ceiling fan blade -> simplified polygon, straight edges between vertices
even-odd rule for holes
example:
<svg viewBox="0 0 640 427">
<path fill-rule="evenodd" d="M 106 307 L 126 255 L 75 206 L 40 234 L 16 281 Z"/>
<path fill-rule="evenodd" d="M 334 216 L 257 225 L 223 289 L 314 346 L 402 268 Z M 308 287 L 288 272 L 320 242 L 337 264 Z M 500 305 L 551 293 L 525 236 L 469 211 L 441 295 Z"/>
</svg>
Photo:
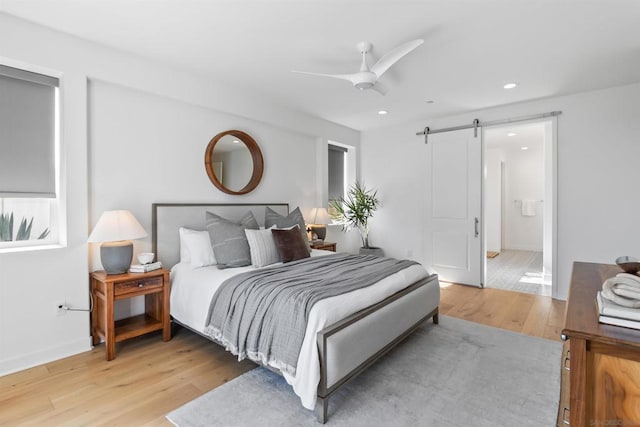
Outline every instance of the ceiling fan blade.
<svg viewBox="0 0 640 427">
<path fill-rule="evenodd" d="M 350 82 L 354 83 L 355 76 L 357 76 L 357 74 L 329 74 L 317 73 L 301 71 L 292 70 L 292 72 L 302 74 L 317 76 L 333 78 L 350 81 Z"/>
<path fill-rule="evenodd" d="M 381 82 L 377 81 L 370 89 L 380 94 L 380 95 L 385 96 L 387 92 L 387 87 L 383 84 Z"/>
<path fill-rule="evenodd" d="M 395 63 L 403 57 L 422 44 L 425 40 L 421 39 L 416 39 L 403 44 L 386 53 L 376 64 L 371 67 L 371 71 L 379 78 Z"/>
</svg>

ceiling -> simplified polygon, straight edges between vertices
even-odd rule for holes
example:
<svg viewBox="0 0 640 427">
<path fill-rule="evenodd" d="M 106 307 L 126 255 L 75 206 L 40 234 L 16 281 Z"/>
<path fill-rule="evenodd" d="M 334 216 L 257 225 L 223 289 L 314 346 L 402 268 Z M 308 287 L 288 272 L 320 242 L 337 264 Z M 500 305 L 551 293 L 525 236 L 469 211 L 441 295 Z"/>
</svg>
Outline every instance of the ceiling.
<svg viewBox="0 0 640 427">
<path fill-rule="evenodd" d="M 533 99 L 617 86 L 640 81 L 640 1 L 632 0 L 210 0 L 0 0 L 0 10 L 76 36 L 200 74 L 267 99 L 271 102 L 359 130 L 364 130 L 417 119 L 438 117 Z M 372 62 L 397 45 L 416 38 L 424 38 L 424 44 L 398 62 L 380 80 L 389 88 L 386 97 L 372 91 L 359 92 L 345 81 L 290 73 L 293 69 L 323 73 L 350 73 L 358 71 L 360 59 L 355 45 L 364 39 L 373 43 Z M 520 86 L 504 91 L 503 84 L 514 81 Z M 376 114 L 381 108 L 390 112 L 383 117 Z"/>
<path fill-rule="evenodd" d="M 516 124 L 494 127 L 483 128 L 483 138 L 486 148 L 500 149 L 504 151 L 521 151 L 523 146 L 528 153 L 542 151 L 545 139 L 545 124 L 541 122 Z"/>
</svg>

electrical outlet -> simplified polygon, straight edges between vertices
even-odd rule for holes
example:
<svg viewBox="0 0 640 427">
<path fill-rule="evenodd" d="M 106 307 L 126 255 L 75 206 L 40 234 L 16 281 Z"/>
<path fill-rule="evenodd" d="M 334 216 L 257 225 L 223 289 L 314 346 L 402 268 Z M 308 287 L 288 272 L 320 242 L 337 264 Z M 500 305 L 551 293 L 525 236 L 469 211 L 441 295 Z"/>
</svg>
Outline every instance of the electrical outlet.
<svg viewBox="0 0 640 427">
<path fill-rule="evenodd" d="M 55 310 L 56 316 L 61 316 L 66 315 L 67 311 L 64 307 L 66 306 L 65 301 L 57 301 L 55 304 Z"/>
</svg>

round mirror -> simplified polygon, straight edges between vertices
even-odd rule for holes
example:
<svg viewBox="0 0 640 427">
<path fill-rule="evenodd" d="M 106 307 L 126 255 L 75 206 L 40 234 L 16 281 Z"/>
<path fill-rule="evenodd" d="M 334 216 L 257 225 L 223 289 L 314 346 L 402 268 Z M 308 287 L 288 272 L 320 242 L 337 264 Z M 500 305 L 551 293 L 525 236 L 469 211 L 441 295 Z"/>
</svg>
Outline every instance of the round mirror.
<svg viewBox="0 0 640 427">
<path fill-rule="evenodd" d="M 239 195 L 248 193 L 256 188 L 261 179 L 263 171 L 263 159 L 261 151 L 254 139 L 244 132 L 237 130 L 230 130 L 218 134 L 209 142 L 205 154 L 205 168 L 212 183 L 219 189 L 228 194 Z"/>
</svg>

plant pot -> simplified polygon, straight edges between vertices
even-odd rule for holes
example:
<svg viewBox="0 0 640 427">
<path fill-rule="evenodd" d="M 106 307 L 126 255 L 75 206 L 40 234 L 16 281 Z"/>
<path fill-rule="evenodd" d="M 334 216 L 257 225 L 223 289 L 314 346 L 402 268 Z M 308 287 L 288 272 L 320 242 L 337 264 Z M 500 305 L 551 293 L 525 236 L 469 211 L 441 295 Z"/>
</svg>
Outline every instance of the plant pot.
<svg viewBox="0 0 640 427">
<path fill-rule="evenodd" d="M 372 255 L 380 257 L 384 257 L 384 252 L 382 248 L 378 247 L 370 247 L 366 248 L 364 247 L 360 247 L 359 250 L 359 254 L 362 255 Z"/>
</svg>

